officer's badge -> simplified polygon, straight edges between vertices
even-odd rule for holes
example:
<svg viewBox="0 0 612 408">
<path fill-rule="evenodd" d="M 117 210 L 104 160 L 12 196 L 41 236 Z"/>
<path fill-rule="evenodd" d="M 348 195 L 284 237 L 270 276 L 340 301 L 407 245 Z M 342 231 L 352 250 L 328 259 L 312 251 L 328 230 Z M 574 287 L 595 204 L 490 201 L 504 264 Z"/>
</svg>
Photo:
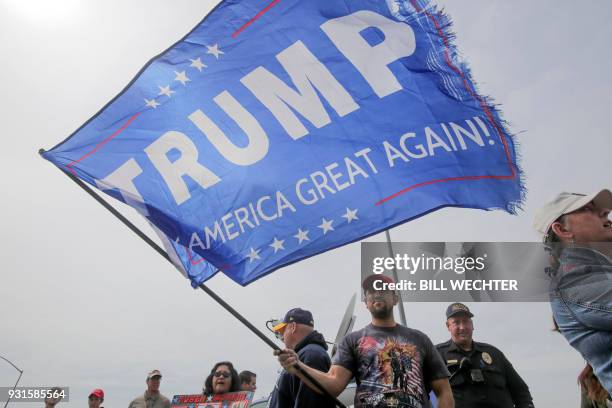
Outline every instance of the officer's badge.
<svg viewBox="0 0 612 408">
<path fill-rule="evenodd" d="M 493 360 L 490 354 L 486 352 L 483 352 L 481 355 L 483 361 L 488 364 L 492 364 Z"/>
</svg>

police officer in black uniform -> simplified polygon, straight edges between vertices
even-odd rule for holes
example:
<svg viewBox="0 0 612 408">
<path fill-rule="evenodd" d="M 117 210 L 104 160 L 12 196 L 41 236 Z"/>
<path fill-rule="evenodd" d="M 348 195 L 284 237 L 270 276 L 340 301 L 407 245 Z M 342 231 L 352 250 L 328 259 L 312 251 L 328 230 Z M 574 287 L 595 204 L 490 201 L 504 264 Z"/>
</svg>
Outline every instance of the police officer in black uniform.
<svg viewBox="0 0 612 408">
<path fill-rule="evenodd" d="M 447 307 L 446 315 L 447 319 L 446 324 L 451 336 L 451 340 L 435 346 L 446 363 L 451 375 L 450 380 L 456 408 L 534 408 L 532 398 L 528 387 L 501 351 L 495 347 L 485 343 L 476 342 L 472 340 L 473 329 L 472 314 L 466 305 L 459 303 L 454 303 Z"/>
</svg>

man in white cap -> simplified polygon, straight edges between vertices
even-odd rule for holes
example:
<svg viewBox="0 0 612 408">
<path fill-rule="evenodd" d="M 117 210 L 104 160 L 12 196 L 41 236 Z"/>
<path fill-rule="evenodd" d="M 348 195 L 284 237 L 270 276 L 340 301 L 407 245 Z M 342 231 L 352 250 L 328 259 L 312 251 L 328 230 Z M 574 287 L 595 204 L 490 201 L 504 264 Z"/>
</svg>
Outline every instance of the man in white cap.
<svg viewBox="0 0 612 408">
<path fill-rule="evenodd" d="M 544 243 L 550 248 L 553 260 L 552 286 L 550 295 L 554 319 L 560 330 L 571 346 L 578 350 L 592 367 L 595 374 L 608 393 L 612 393 L 612 258 L 612 223 L 608 217 L 612 206 L 612 193 L 606 189 L 589 195 L 570 193 L 561 193 L 555 199 L 544 206 L 535 214 L 534 228 L 543 235 Z"/>
<path fill-rule="evenodd" d="M 130 403 L 129 408 L 170 408 L 170 400 L 160 393 L 159 389 L 162 376 L 160 370 L 153 370 L 148 373 L 146 380 L 147 388 L 144 394 L 136 398 Z"/>
</svg>

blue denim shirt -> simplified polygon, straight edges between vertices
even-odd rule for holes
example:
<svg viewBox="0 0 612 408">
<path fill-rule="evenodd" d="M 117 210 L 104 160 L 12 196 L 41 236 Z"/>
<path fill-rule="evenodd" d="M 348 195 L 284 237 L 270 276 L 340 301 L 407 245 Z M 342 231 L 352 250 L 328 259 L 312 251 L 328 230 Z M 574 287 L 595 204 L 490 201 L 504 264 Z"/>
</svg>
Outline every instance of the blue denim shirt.
<svg viewBox="0 0 612 408">
<path fill-rule="evenodd" d="M 560 266 L 556 278 L 558 294 L 566 300 L 612 313 L 612 261 L 600 252 L 589 248 L 577 247 L 563 249 L 560 259 Z"/>
<path fill-rule="evenodd" d="M 612 394 L 612 261 L 607 257 L 598 251 L 588 248 L 571 247 L 563 250 L 560 260 L 560 266 L 553 280 L 553 286 L 550 294 L 552 311 L 556 322 L 561 332 L 573 348 L 580 352 L 592 367 L 595 374 L 608 393 Z"/>
</svg>

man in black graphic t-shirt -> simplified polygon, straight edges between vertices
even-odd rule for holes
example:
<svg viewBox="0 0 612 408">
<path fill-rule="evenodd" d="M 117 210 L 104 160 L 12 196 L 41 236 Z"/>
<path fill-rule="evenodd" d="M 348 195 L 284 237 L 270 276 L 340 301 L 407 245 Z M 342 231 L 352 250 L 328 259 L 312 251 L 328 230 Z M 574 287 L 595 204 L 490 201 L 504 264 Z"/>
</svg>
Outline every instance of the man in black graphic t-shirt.
<svg viewBox="0 0 612 408">
<path fill-rule="evenodd" d="M 325 373 L 312 369 L 301 363 L 292 349 L 276 353 L 283 368 L 299 376 L 295 364 L 318 381 L 333 395 L 339 395 L 353 376 L 357 383 L 355 402 L 355 408 L 384 408 L 389 407 L 424 408 L 429 406 L 428 394 L 430 389 L 435 392 L 438 402 L 438 408 L 454 408 L 452 393 L 448 380 L 449 374 L 444 363 L 430 340 L 424 333 L 397 324 L 393 317 L 393 307 L 397 304 L 398 298 L 395 292 L 374 290 L 374 281 L 393 282 L 390 278 L 383 275 L 372 275 L 364 280 L 363 285 L 366 306 L 372 315 L 372 322 L 364 328 L 346 336 L 340 344 L 329 371 Z"/>
</svg>

